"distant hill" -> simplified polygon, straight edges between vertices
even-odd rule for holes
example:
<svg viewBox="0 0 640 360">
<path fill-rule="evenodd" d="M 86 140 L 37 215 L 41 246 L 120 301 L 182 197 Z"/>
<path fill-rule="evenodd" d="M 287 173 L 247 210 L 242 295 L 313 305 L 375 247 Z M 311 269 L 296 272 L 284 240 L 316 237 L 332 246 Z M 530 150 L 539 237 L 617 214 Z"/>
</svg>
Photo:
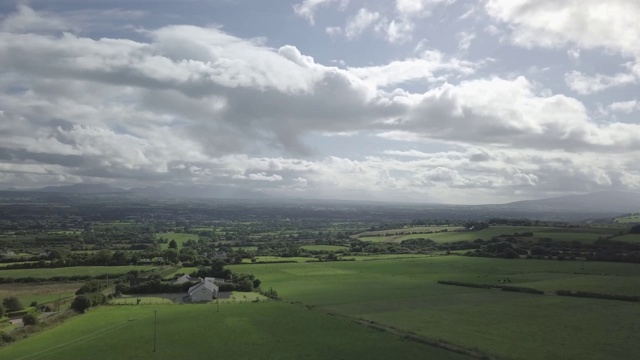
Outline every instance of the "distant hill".
<svg viewBox="0 0 640 360">
<path fill-rule="evenodd" d="M 154 197 L 177 198 L 199 198 L 222 199 L 259 199 L 268 198 L 268 196 L 260 191 L 250 190 L 228 186 L 212 185 L 200 185 L 186 186 L 165 184 L 158 187 L 150 187 L 134 188 L 129 191 L 140 196 Z"/>
<path fill-rule="evenodd" d="M 605 191 L 576 195 L 570 195 L 545 199 L 520 201 L 504 204 L 503 207 L 511 208 L 520 210 L 539 211 L 559 211 L 582 212 L 600 212 L 623 213 L 631 213 L 640 211 L 640 193 L 633 192 L 613 191 Z"/>
<path fill-rule="evenodd" d="M 124 193 L 128 191 L 105 184 L 88 184 L 78 183 L 78 184 L 59 186 L 49 186 L 39 189 L 31 190 L 33 191 L 55 193 L 87 194 L 93 194 L 116 193 Z"/>
</svg>

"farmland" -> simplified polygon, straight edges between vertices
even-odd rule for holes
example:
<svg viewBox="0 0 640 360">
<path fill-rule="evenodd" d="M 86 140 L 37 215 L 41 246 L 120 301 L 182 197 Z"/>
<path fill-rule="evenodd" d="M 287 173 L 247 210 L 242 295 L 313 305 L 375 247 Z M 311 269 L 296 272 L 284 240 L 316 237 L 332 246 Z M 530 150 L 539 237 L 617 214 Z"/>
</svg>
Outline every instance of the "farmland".
<svg viewBox="0 0 640 360">
<path fill-rule="evenodd" d="M 633 264 L 589 263 L 582 271 L 579 264 L 574 262 L 483 259 L 449 256 L 412 259 L 353 262 L 258 265 L 237 265 L 238 271 L 251 271 L 279 291 L 286 301 L 299 301 L 325 311 L 375 322 L 471 348 L 477 348 L 486 353 L 508 358 L 537 359 L 541 358 L 594 359 L 610 356 L 618 359 L 633 358 L 639 349 L 631 337 L 640 330 L 640 325 L 636 320 L 640 315 L 637 304 L 606 300 L 570 298 L 548 295 L 531 295 L 436 284 L 438 279 L 494 284 L 508 277 L 514 286 L 532 287 L 549 292 L 562 289 L 638 295 L 640 284 L 640 268 Z"/>
<path fill-rule="evenodd" d="M 276 302 L 235 304 L 229 303 L 221 304 L 219 313 L 214 305 L 156 306 L 147 305 L 135 306 L 112 306 L 100 308 L 82 316 L 74 318 L 62 325 L 13 345 L 0 349 L 0 357 L 14 360 L 43 359 L 201 359 L 224 353 L 225 357 L 243 359 L 259 358 L 264 359 L 354 359 L 358 358 L 373 359 L 406 358 L 466 359 L 467 357 L 418 343 L 408 341 L 316 311 L 310 311 L 303 307 Z M 154 311 L 157 311 L 157 353 L 153 352 Z"/>
<path fill-rule="evenodd" d="M 35 301 L 39 304 L 43 304 L 55 301 L 60 298 L 64 299 L 74 296 L 76 290 L 82 286 L 82 283 L 75 283 L 52 284 L 0 284 L 0 298 L 5 298 L 11 296 L 17 297 L 23 304 L 27 305 Z"/>
<path fill-rule="evenodd" d="M 85 276 L 114 275 L 122 275 L 132 270 L 145 271 L 151 270 L 156 268 L 155 266 L 145 265 L 140 266 L 84 266 L 57 268 L 27 269 L 16 269 L 0 270 L 0 278 L 11 278 L 15 279 L 20 278 L 43 278 L 62 277 Z"/>
<path fill-rule="evenodd" d="M 31 302 L 48 303 L 63 298 L 60 314 L 36 313 L 42 326 L 5 325 L 0 332 L 0 358 L 107 358 L 115 354 L 86 355 L 93 349 L 119 348 L 118 358 L 197 358 L 212 351 L 212 344 L 224 343 L 224 356 L 243 358 L 465 358 L 450 350 L 497 359 L 565 359 L 632 358 L 638 350 L 631 336 L 638 333 L 640 274 L 640 240 L 632 222 L 616 222 L 613 215 L 581 221 L 560 221 L 543 213 L 539 219 L 496 218 L 491 214 L 462 212 L 421 210 L 417 207 L 280 204 L 183 202 L 176 200 L 129 200 L 108 196 L 104 198 L 53 198 L 66 206 L 53 213 L 45 201 L 23 206 L 17 201 L 0 207 L 0 298 L 16 297 L 22 304 L 11 311 L 14 323 L 27 311 L 36 311 Z M 195 273 L 197 278 L 216 278 L 221 290 L 220 313 L 214 312 L 218 304 L 198 306 L 183 303 L 191 283 L 174 284 L 174 276 Z M 149 351 L 149 333 L 152 311 L 159 310 L 159 344 L 171 344 L 153 355 Z M 67 310 L 74 300 L 91 307 L 85 314 L 63 321 L 75 312 Z M 615 299 L 577 298 L 575 292 L 586 292 Z M 543 294 L 518 293 L 515 287 L 526 287 Z M 204 337 L 215 342 L 196 341 Z"/>
<path fill-rule="evenodd" d="M 615 221 L 617 223 L 640 223 L 640 213 L 636 213 L 628 216 L 620 217 L 616 218 Z"/>
<path fill-rule="evenodd" d="M 170 232 L 165 233 L 157 233 L 155 234 L 157 238 L 163 238 L 168 240 L 167 243 L 161 244 L 164 249 L 168 248 L 168 241 L 175 240 L 178 246 L 182 247 L 185 241 L 192 240 L 198 241 L 198 236 L 194 234 L 182 233 Z"/>
<path fill-rule="evenodd" d="M 445 243 L 459 241 L 473 241 L 477 239 L 482 239 L 487 240 L 502 235 L 512 235 L 518 233 L 523 233 L 532 232 L 534 237 L 549 238 L 553 240 L 592 242 L 601 238 L 616 234 L 616 229 L 612 228 L 569 228 L 547 227 L 525 226 L 497 226 L 477 231 L 462 231 L 462 228 L 433 227 L 432 230 L 428 227 L 422 228 L 394 229 L 395 230 L 372 232 L 366 232 L 353 236 L 363 241 L 384 242 L 399 242 L 410 239 L 423 238 L 427 238 L 439 243 Z M 433 231 L 433 233 L 424 232 L 426 231 Z"/>
</svg>

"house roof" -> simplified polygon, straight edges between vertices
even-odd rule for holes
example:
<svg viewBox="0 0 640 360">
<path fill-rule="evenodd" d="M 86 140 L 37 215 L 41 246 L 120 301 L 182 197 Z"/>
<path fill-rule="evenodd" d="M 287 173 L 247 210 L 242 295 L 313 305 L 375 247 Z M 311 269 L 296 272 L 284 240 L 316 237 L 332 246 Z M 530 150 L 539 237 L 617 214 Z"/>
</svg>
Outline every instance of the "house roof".
<svg viewBox="0 0 640 360">
<path fill-rule="evenodd" d="M 188 291 L 189 295 L 191 295 L 195 292 L 199 290 L 203 287 L 207 289 L 213 293 L 218 291 L 218 286 L 208 281 L 204 281 L 200 283 L 189 288 Z"/>
</svg>

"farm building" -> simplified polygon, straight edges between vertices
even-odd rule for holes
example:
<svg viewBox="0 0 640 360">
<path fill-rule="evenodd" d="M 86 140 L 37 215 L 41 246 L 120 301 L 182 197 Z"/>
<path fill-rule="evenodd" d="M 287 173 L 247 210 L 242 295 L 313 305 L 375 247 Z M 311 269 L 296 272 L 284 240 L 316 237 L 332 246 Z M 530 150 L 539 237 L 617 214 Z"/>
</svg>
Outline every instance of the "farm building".
<svg viewBox="0 0 640 360">
<path fill-rule="evenodd" d="M 213 300 L 213 298 L 217 297 L 219 288 L 212 281 L 205 280 L 198 284 L 193 286 L 188 289 L 188 299 L 192 302 L 204 302 Z"/>
<path fill-rule="evenodd" d="M 186 274 L 177 278 L 173 283 L 177 285 L 182 284 L 189 282 L 197 282 L 202 281 L 202 279 L 198 277 L 191 277 L 190 275 Z"/>
</svg>

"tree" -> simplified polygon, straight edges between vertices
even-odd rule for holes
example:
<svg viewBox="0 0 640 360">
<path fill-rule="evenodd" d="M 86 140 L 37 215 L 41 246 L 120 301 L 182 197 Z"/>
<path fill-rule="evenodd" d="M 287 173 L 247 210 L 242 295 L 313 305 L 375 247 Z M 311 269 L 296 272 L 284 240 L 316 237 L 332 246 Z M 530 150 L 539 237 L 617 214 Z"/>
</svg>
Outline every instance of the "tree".
<svg viewBox="0 0 640 360">
<path fill-rule="evenodd" d="M 32 313 L 27 313 L 22 317 L 23 323 L 23 325 L 27 326 L 28 325 L 36 325 L 38 321 L 38 319 L 36 315 Z"/>
<path fill-rule="evenodd" d="M 0 318 L 4 317 L 6 310 L 5 306 L 2 304 L 0 304 Z"/>
<path fill-rule="evenodd" d="M 640 234 L 640 224 L 635 224 L 637 225 L 632 226 L 629 232 L 629 233 L 634 234 Z"/>
<path fill-rule="evenodd" d="M 106 284 L 105 283 L 98 280 L 91 280 L 87 282 L 81 287 L 81 288 L 76 291 L 76 295 L 99 292 L 106 288 Z"/>
<path fill-rule="evenodd" d="M 177 242 L 175 240 L 171 240 L 168 245 L 169 248 L 172 249 L 177 249 L 178 247 Z"/>
<path fill-rule="evenodd" d="M 78 295 L 73 301 L 71 305 L 71 309 L 72 309 L 79 313 L 84 313 L 86 309 L 90 308 L 92 305 L 92 300 L 88 297 L 85 295 Z"/>
<path fill-rule="evenodd" d="M 6 309 L 7 312 L 12 312 L 22 310 L 24 307 L 18 299 L 17 297 L 8 297 L 3 299 L 3 304 Z"/>
</svg>

